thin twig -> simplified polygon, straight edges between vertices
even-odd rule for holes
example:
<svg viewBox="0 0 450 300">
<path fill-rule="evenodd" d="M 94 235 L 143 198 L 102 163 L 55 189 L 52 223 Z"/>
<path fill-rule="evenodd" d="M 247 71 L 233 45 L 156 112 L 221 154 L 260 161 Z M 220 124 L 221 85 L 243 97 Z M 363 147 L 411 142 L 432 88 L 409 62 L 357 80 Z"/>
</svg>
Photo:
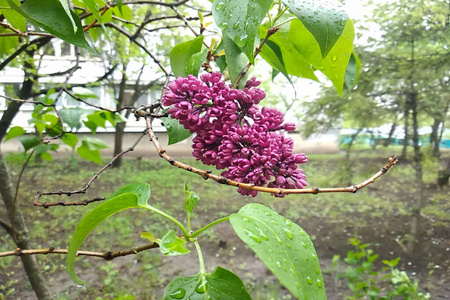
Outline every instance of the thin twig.
<svg viewBox="0 0 450 300">
<path fill-rule="evenodd" d="M 112 252 L 112 251 L 101 252 L 87 251 L 81 250 L 77 251 L 77 256 L 83 255 L 84 256 L 100 257 L 108 261 L 115 259 L 115 258 L 135 254 L 150 249 L 158 248 L 160 246 L 156 243 L 151 243 L 146 245 L 138 247 L 134 247 L 130 249 Z M 69 250 L 65 249 L 56 249 L 51 247 L 44 249 L 16 249 L 11 251 L 1 252 L 0 257 L 13 256 L 33 255 L 40 254 L 45 254 L 43 255 L 52 254 L 67 254 Z"/>
<path fill-rule="evenodd" d="M 145 130 L 142 134 L 131 147 L 119 153 L 114 157 L 113 157 L 109 163 L 104 166 L 97 172 L 89 180 L 81 190 L 68 191 L 46 192 L 42 192 L 38 191 L 35 196 L 34 201 L 34 206 L 41 206 L 47 208 L 53 206 L 65 206 L 86 205 L 93 202 L 98 201 L 104 200 L 104 197 L 97 197 L 90 200 L 85 200 L 78 202 L 72 202 L 60 201 L 51 203 L 43 202 L 39 201 L 41 197 L 45 195 L 49 196 L 58 195 L 65 195 L 70 196 L 76 194 L 85 194 L 94 180 L 97 179 L 100 174 L 110 167 L 111 167 L 113 162 L 123 155 L 134 150 L 135 148 L 146 134 Z"/>
<path fill-rule="evenodd" d="M 160 144 L 152 129 L 152 117 L 148 115 L 145 117 L 146 121 L 147 129 L 150 141 L 154 144 L 155 148 L 159 155 L 173 165 L 177 167 L 199 175 L 206 179 L 211 179 L 219 183 L 245 189 L 274 194 L 280 196 L 291 194 L 314 194 L 325 193 L 348 192 L 355 193 L 360 189 L 372 183 L 384 174 L 394 165 L 398 162 L 398 156 L 396 155 L 389 158 L 387 164 L 378 172 L 368 179 L 359 184 L 347 187 L 335 188 L 318 188 L 318 187 L 307 189 L 293 189 L 271 188 L 259 186 L 255 186 L 254 184 L 242 183 L 234 181 L 218 175 L 213 174 L 211 170 L 204 170 L 196 168 L 170 157 Z"/>
<path fill-rule="evenodd" d="M 135 107 L 131 106 L 126 106 L 116 109 L 111 109 L 92 104 L 79 97 L 75 95 L 66 88 L 61 89 L 67 94 L 76 100 L 85 104 L 91 107 L 96 108 L 100 110 L 107 111 L 113 113 L 121 112 L 121 111 L 129 109 L 130 110 L 135 109 Z"/>
<path fill-rule="evenodd" d="M 109 8 L 110 10 L 110 2 L 108 1 L 102 9 L 100 13 L 101 16 L 103 16 L 106 12 Z M 83 28 L 83 31 L 86 32 L 95 25 L 98 21 L 96 18 L 92 23 L 88 25 Z"/>
<path fill-rule="evenodd" d="M 276 27 L 268 29 L 267 33 L 265 37 L 261 42 L 259 46 L 255 49 L 254 56 L 255 59 L 260 52 L 261 52 L 262 48 L 269 38 L 274 34 L 281 28 L 279 27 Z M 247 66 L 241 71 L 238 77 L 231 87 L 236 88 L 237 88 L 241 79 L 245 76 L 252 64 L 251 62 L 248 62 Z"/>
</svg>

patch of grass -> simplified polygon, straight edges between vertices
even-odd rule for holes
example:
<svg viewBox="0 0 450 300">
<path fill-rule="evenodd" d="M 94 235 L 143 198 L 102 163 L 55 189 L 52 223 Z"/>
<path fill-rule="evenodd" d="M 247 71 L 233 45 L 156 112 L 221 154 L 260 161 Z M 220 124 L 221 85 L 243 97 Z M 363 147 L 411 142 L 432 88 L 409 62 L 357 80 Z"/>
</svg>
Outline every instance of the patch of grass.
<svg viewBox="0 0 450 300">
<path fill-rule="evenodd" d="M 399 164 L 376 182 L 355 194 L 347 193 L 308 195 L 290 195 L 280 199 L 267 194 L 259 194 L 254 198 L 240 196 L 233 187 L 224 186 L 172 166 L 164 160 L 124 160 L 121 169 L 109 169 L 100 175 L 85 195 L 71 196 L 70 200 L 85 199 L 95 196 L 109 196 L 118 187 L 135 182 L 148 182 L 152 190 L 150 204 L 167 212 L 184 222 L 184 183 L 199 195 L 200 201 L 194 212 L 193 231 L 214 220 L 237 211 L 247 203 L 256 202 L 265 204 L 309 230 L 311 235 L 316 236 L 316 247 L 320 250 L 333 246 L 336 252 L 342 242 L 335 236 L 344 231 L 348 233 L 374 224 L 373 220 L 382 220 L 382 224 L 391 220 L 408 217 L 414 193 L 414 168 L 408 164 Z M 159 299 L 165 286 L 170 278 L 160 277 L 165 258 L 154 250 L 116 260 L 109 264 L 99 259 L 79 258 L 75 266 L 83 278 L 88 278 L 90 284 L 84 289 L 61 287 L 58 283 L 61 279 L 68 280 L 64 267 L 64 256 L 38 256 L 39 263 L 49 276 L 51 289 L 59 293 L 61 299 L 81 299 L 124 295 L 131 294 L 137 299 Z M 66 248 L 77 223 L 83 215 L 100 203 L 93 203 L 86 207 L 53 207 L 46 210 L 31 205 L 36 191 L 79 190 L 100 167 L 80 160 L 76 169 L 69 160 L 57 160 L 53 163 L 39 164 L 32 163 L 25 173 L 19 198 L 23 212 L 26 216 L 34 247 L 45 247 Z M 143 210 L 132 209 L 121 212 L 99 225 L 83 245 L 83 249 L 95 251 L 120 250 L 147 243 L 145 239 L 139 237 L 140 232 L 149 232 L 161 238 L 169 229 L 177 229 L 170 221 Z M 308 163 L 302 166 L 311 187 L 347 186 L 343 170 L 344 154 L 310 155 Z M 356 151 L 351 157 L 352 183 L 358 183 L 370 177 L 384 165 L 392 148 L 380 152 Z M 249 271 L 245 280 L 253 292 L 254 299 L 290 299 L 290 295 L 276 282 L 262 280 L 263 274 L 253 274 Z M 448 191 L 433 190 L 430 203 L 423 212 L 438 226 L 448 224 Z M 199 237 L 203 243 L 216 247 L 219 240 L 227 240 L 220 231 L 213 230 Z M 14 177 L 21 168 L 21 155 L 7 155 Z M 13 264 L 18 258 L 0 259 L 0 274 L 12 265 L 17 265 L 17 272 L 21 271 L 21 264 Z M 425 164 L 427 180 L 431 180 L 433 161 Z M 186 159 L 185 163 L 204 169 L 208 168 L 193 159 Z M 232 255 L 225 251 L 221 256 L 227 264 L 233 261 Z M 43 198 L 43 201 L 69 200 L 67 196 Z M 13 249 L 12 243 L 7 244 L 2 241 L 0 247 L 4 250 Z M 322 232 L 321 228 L 329 228 L 332 232 Z M 15 285 L 16 290 L 24 287 Z M 212 170 L 219 175 L 220 170 Z M 216 248 L 210 253 L 218 253 Z M 230 267 L 239 269 L 239 265 Z M 187 273 L 196 273 L 194 269 Z"/>
</svg>

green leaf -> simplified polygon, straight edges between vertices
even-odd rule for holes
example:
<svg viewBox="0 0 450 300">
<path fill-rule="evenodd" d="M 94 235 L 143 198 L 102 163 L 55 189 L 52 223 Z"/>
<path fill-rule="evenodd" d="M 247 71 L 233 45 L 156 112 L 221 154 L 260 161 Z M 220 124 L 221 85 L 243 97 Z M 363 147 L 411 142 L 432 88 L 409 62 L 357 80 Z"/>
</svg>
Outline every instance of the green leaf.
<svg viewBox="0 0 450 300">
<path fill-rule="evenodd" d="M 344 32 L 328 55 L 328 56 L 324 58 L 322 57 L 320 48 L 315 39 L 312 35 L 299 20 L 293 20 L 291 23 L 289 33 L 289 37 L 295 48 L 315 69 L 319 70 L 330 79 L 338 92 L 342 95 L 346 69 L 353 50 L 354 30 L 352 20 L 347 20 Z"/>
<path fill-rule="evenodd" d="M 100 153 L 98 150 L 91 150 L 87 147 L 85 143 L 81 143 L 83 144 L 81 146 L 77 148 L 77 152 L 79 156 L 83 158 L 96 163 L 100 165 L 102 165 L 102 163 Z"/>
<path fill-rule="evenodd" d="M 24 136 L 20 138 L 20 142 L 21 142 L 24 148 L 25 153 L 26 152 L 30 149 L 40 144 L 40 142 L 41 142 L 39 137 L 35 136 L 31 135 L 33 136 Z"/>
<path fill-rule="evenodd" d="M 185 188 L 184 186 L 186 201 L 185 199 L 184 209 L 186 213 L 186 214 L 190 215 L 193 211 L 194 207 L 196 206 L 199 201 L 199 196 L 194 192 L 189 190 L 188 186 L 185 183 Z"/>
<path fill-rule="evenodd" d="M 126 20 L 127 20 L 131 21 L 133 17 L 133 13 L 131 8 L 128 6 L 121 6 L 121 8 L 120 9 L 119 5 L 112 9 L 114 14 L 115 15 Z M 116 3 L 118 4 L 117 0 Z"/>
<path fill-rule="evenodd" d="M 73 149 L 74 149 L 78 141 L 78 137 L 74 134 L 70 133 L 66 133 L 61 137 L 61 141 L 69 146 Z"/>
<path fill-rule="evenodd" d="M 238 235 L 259 257 L 266 265 L 288 289 L 292 292 L 294 296 L 300 299 L 326 299 L 326 295 L 317 255 L 311 240 L 304 230 L 294 223 L 268 208 L 260 204 L 248 204 L 242 208 L 239 212 L 231 215 L 230 218 L 231 225 Z"/>
<path fill-rule="evenodd" d="M 122 13 L 122 11 L 123 1 L 121 0 L 116 0 L 116 3 L 118 8 L 121 13 Z"/>
<path fill-rule="evenodd" d="M 22 135 L 26 133 L 26 131 L 20 126 L 13 126 L 15 127 L 11 127 L 6 136 L 4 142 L 5 142 L 11 139 Z"/>
<path fill-rule="evenodd" d="M 90 137 L 84 137 L 83 139 L 83 143 L 87 145 L 87 147 L 91 150 L 97 150 L 104 149 L 109 147 L 109 145 L 103 141 L 99 139 Z"/>
<path fill-rule="evenodd" d="M 151 242 L 153 243 L 157 243 L 159 245 L 161 243 L 161 239 L 155 238 L 152 233 L 146 232 L 142 232 L 141 234 L 140 232 L 140 237 L 146 238 L 147 239 Z"/>
<path fill-rule="evenodd" d="M 162 253 L 166 256 L 174 256 L 186 254 L 190 252 L 186 247 L 186 240 L 185 240 L 181 238 L 176 235 L 174 230 L 170 230 L 161 240 L 160 246 L 159 248 Z"/>
<path fill-rule="evenodd" d="M 182 76 L 180 77 L 185 77 L 190 73 L 187 73 L 187 65 L 189 60 L 191 56 L 201 51 L 203 43 L 203 37 L 202 35 L 192 40 L 179 44 L 174 47 L 170 53 L 170 63 L 175 77 Z"/>
<path fill-rule="evenodd" d="M 254 55 L 255 45 L 258 35 L 258 29 L 262 21 L 268 12 L 273 1 L 274 0 L 240 0 L 238 3 L 234 0 L 214 0 L 213 2 L 212 11 L 215 22 L 222 30 L 224 36 L 228 36 L 253 64 L 254 60 Z"/>
<path fill-rule="evenodd" d="M 105 32 L 106 34 L 106 29 L 103 23 L 102 17 L 99 11 L 99 10 L 98 6 L 94 0 L 83 0 L 83 1 L 93 15 L 98 21 L 101 25 L 103 29 Z"/>
<path fill-rule="evenodd" d="M 60 115 L 64 123 L 68 125 L 72 130 L 78 130 L 82 127 L 81 118 L 86 112 L 86 110 L 82 108 L 77 107 L 75 108 L 63 108 L 59 110 Z"/>
<path fill-rule="evenodd" d="M 186 300 L 202 300 L 206 299 L 217 300 L 252 300 L 246 289 L 242 281 L 237 275 L 230 271 L 219 266 L 214 272 L 205 275 L 205 279 L 203 282 L 201 274 L 187 277 L 179 277 L 170 282 L 164 293 L 164 300 L 171 300 L 175 299 Z"/>
<path fill-rule="evenodd" d="M 73 88 L 72 89 L 72 93 L 76 96 L 84 100 L 86 100 L 90 98 L 98 99 L 98 97 L 92 90 L 82 87 L 75 87 Z"/>
<path fill-rule="evenodd" d="M 225 35 L 223 37 L 223 42 L 225 53 L 226 61 L 228 68 L 229 75 L 232 82 L 233 83 L 236 81 L 240 74 L 244 69 L 247 65 L 249 61 L 247 57 L 233 41 Z M 239 83 L 239 87 L 244 87 L 248 76 L 248 71 L 245 76 L 241 80 Z"/>
<path fill-rule="evenodd" d="M 34 148 L 37 155 L 40 155 L 48 152 L 49 151 L 56 151 L 59 147 L 58 145 L 54 144 L 39 144 Z"/>
<path fill-rule="evenodd" d="M 76 46 L 84 48 L 93 51 L 93 50 L 85 39 L 82 25 L 78 15 L 71 11 L 72 19 L 67 15 L 63 6 L 59 0 L 28 0 L 19 7 L 13 0 L 7 0 L 11 7 L 13 9 L 25 17 L 29 21 L 42 28 L 47 32 L 54 35 L 59 38 Z M 74 33 L 74 28 L 71 21 L 75 21 L 77 29 Z"/>
<path fill-rule="evenodd" d="M 26 31 L 26 19 L 20 14 L 14 10 L 7 8 L 11 5 L 9 5 L 7 0 L 0 0 L 0 5 L 1 7 L 5 7 L 5 9 L 0 9 L 0 13 L 4 15 L 7 20 L 13 27 L 22 31 L 22 32 Z M 14 0 L 15 5 L 20 5 L 20 3 L 18 0 Z"/>
<path fill-rule="evenodd" d="M 286 25 L 281 27 L 278 32 L 270 37 L 268 41 L 268 45 L 262 48 L 261 57 L 265 59 L 271 66 L 284 74 L 283 70 L 288 74 L 303 78 L 307 78 L 318 81 L 317 77 L 315 76 L 314 71 L 311 67 L 311 62 L 301 53 L 297 50 L 291 39 L 289 32 L 289 26 Z M 267 34 L 267 28 L 262 27 L 260 33 L 261 39 Z"/>
<path fill-rule="evenodd" d="M 355 53 L 353 52 L 351 56 L 346 69 L 344 83 L 347 88 L 348 92 L 351 92 L 353 89 L 357 84 L 358 79 L 361 67 L 361 63 L 359 59 Z"/>
<path fill-rule="evenodd" d="M 67 16 L 71 21 L 73 28 L 73 32 L 76 33 L 77 31 L 77 26 L 73 18 L 72 19 L 71 9 L 70 11 L 68 0 L 59 0 Z"/>
<path fill-rule="evenodd" d="M 141 207 L 147 205 L 147 202 L 150 197 L 151 193 L 151 191 L 150 186 L 146 183 L 133 183 L 121 187 L 114 192 L 109 198 L 113 198 L 123 194 L 132 193 L 136 194 L 138 197 L 138 203 Z"/>
<path fill-rule="evenodd" d="M 96 111 L 96 112 L 87 116 L 87 117 L 89 124 L 93 124 L 93 130 L 95 133 L 96 128 L 99 127 L 105 128 L 106 126 L 106 115 L 101 111 Z M 92 128 L 87 125 L 85 120 L 85 125 L 88 126 L 92 131 Z"/>
<path fill-rule="evenodd" d="M 318 6 L 313 3 L 309 3 L 305 1 L 300 2 L 296 0 L 282 0 L 284 4 L 288 6 L 290 10 L 303 24 L 306 28 L 314 37 L 320 47 L 322 58 L 326 57 L 342 34 L 343 34 L 345 25 L 349 19 L 346 12 L 332 8 L 322 6 Z"/>
<path fill-rule="evenodd" d="M 193 54 L 188 60 L 186 64 L 186 74 L 190 74 L 197 77 L 200 69 L 203 63 L 206 59 L 207 54 L 209 49 L 205 49 L 200 52 Z"/>
<path fill-rule="evenodd" d="M 169 139 L 168 144 L 171 145 L 177 143 L 186 139 L 190 136 L 193 135 L 179 123 L 178 120 L 170 118 L 171 117 L 166 117 L 161 119 L 168 133 Z"/>
<path fill-rule="evenodd" d="M 100 154 L 99 150 L 102 149 L 110 147 L 107 144 L 101 140 L 97 139 L 98 138 L 84 137 L 81 146 L 77 148 L 77 152 L 80 156 L 81 157 L 101 165 L 102 163 Z"/>
<path fill-rule="evenodd" d="M 52 155 L 47 152 L 43 152 L 45 153 L 37 154 L 38 156 L 39 157 L 44 160 L 46 160 L 52 162 L 53 160 L 53 159 Z"/>
<path fill-rule="evenodd" d="M 147 183 L 141 183 L 131 186 L 137 189 L 136 193 L 133 192 L 133 188 L 129 187 L 127 188 L 130 192 L 121 194 L 106 201 L 96 207 L 82 218 L 75 229 L 70 242 L 66 262 L 66 269 L 70 277 L 78 284 L 84 284 L 86 283 L 75 274 L 74 265 L 76 253 L 83 242 L 90 233 L 94 229 L 103 221 L 109 217 L 123 210 L 133 208 L 141 207 L 142 201 L 138 195 L 139 193 L 142 195 L 142 191 L 151 191 Z M 147 198 L 145 202 L 146 205 Z"/>
</svg>

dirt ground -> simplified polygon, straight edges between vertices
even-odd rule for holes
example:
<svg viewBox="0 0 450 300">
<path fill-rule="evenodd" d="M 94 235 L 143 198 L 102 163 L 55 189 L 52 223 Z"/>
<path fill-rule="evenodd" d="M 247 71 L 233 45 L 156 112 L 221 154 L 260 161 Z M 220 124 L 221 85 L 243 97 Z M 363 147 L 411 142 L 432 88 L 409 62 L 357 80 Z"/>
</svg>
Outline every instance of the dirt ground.
<svg viewBox="0 0 450 300">
<path fill-rule="evenodd" d="M 450 299 L 450 231 L 446 223 L 437 225 L 437 219 L 424 214 L 421 220 L 419 239 L 414 254 L 406 255 L 399 240 L 409 229 L 409 217 L 394 211 L 387 215 L 378 216 L 372 213 L 362 213 L 356 211 L 341 218 L 313 217 L 289 217 L 301 226 L 313 239 L 322 267 L 328 299 L 333 300 L 343 299 L 347 289 L 344 282 L 337 280 L 337 273 L 344 271 L 344 266 L 331 269 L 332 256 L 338 254 L 343 258 L 351 248 L 348 244 L 348 239 L 354 236 L 355 232 L 380 256 L 377 265 L 381 269 L 381 260 L 390 260 L 400 256 L 399 269 L 407 271 L 412 280 L 419 280 L 424 291 L 432 294 L 431 299 Z M 223 223 L 215 227 L 214 235 L 201 244 L 208 272 L 220 265 L 225 266 L 239 275 L 250 289 L 258 295 L 256 299 L 293 299 L 289 292 L 279 284 L 276 278 L 244 243 L 236 235 L 228 223 Z M 173 277 L 183 275 L 192 275 L 192 270 L 197 268 L 197 261 L 194 254 L 187 261 L 183 256 L 166 258 L 160 255 L 159 263 L 155 263 L 157 274 L 155 279 L 156 285 L 148 294 L 142 294 L 136 299 L 161 299 L 165 287 Z M 65 295 L 59 299 L 94 299 L 98 297 L 110 299 L 115 297 L 106 296 L 99 290 L 93 295 L 92 289 L 85 291 L 75 286 L 62 268 L 56 268 L 51 276 L 50 287 L 53 292 Z M 136 276 L 143 275 L 139 266 L 141 254 L 114 260 L 115 268 L 118 272 L 118 285 L 123 280 L 132 280 Z M 5 299 L 35 299 L 33 292 L 29 288 L 24 288 L 23 282 L 25 278 L 20 261 L 17 257 L 8 271 L 15 271 L 13 277 L 19 280 L 14 295 Z M 104 261 L 89 260 L 94 271 L 85 273 L 84 278 L 91 282 L 101 282 L 105 280 L 105 273 L 94 272 L 101 267 Z M 288 215 L 294 202 L 279 201 L 272 203 L 271 207 L 282 215 Z M 406 204 L 413 204 L 413 195 L 405 193 L 397 195 Z M 428 186 L 425 192 L 430 200 L 437 186 Z M 12 277 L 0 272 L 0 286 Z M 222 211 L 221 207 L 206 213 L 214 216 Z M 226 204 L 231 207 L 236 204 L 232 201 L 242 198 L 236 197 Z M 440 193 L 449 195 L 449 187 Z M 382 186 L 373 189 L 381 191 Z M 270 292 L 270 296 L 263 294 Z M 64 262 L 60 260 L 56 264 Z"/>
</svg>

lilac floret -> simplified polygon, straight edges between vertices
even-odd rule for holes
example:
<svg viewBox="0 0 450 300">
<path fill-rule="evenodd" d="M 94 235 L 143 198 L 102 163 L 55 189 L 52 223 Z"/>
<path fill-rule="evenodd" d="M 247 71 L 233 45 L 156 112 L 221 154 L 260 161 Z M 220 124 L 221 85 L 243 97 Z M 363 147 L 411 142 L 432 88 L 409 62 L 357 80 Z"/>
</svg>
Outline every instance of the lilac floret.
<svg viewBox="0 0 450 300">
<path fill-rule="evenodd" d="M 306 163 L 308 159 L 304 153 L 293 154 L 293 141 L 278 130 L 295 131 L 295 123 L 284 123 L 284 116 L 280 111 L 270 108 L 260 108 L 256 105 L 266 97 L 266 93 L 257 87 L 261 84 L 254 78 L 247 81 L 244 90 L 234 89 L 221 80 L 222 74 L 213 72 L 202 74 L 199 79 L 190 75 L 186 78 L 179 77 L 168 85 L 168 89 L 162 99 L 163 106 L 170 106 L 168 113 L 187 129 L 196 135 L 193 140 L 193 156 L 207 165 L 214 165 L 218 169 L 225 169 L 221 175 L 236 182 L 276 188 L 289 189 L 302 188 L 307 185 L 306 178 L 302 170 L 298 168 L 298 164 Z M 257 196 L 257 191 L 240 188 L 237 191 L 243 195 Z M 282 194 L 274 194 L 282 197 Z"/>
</svg>

